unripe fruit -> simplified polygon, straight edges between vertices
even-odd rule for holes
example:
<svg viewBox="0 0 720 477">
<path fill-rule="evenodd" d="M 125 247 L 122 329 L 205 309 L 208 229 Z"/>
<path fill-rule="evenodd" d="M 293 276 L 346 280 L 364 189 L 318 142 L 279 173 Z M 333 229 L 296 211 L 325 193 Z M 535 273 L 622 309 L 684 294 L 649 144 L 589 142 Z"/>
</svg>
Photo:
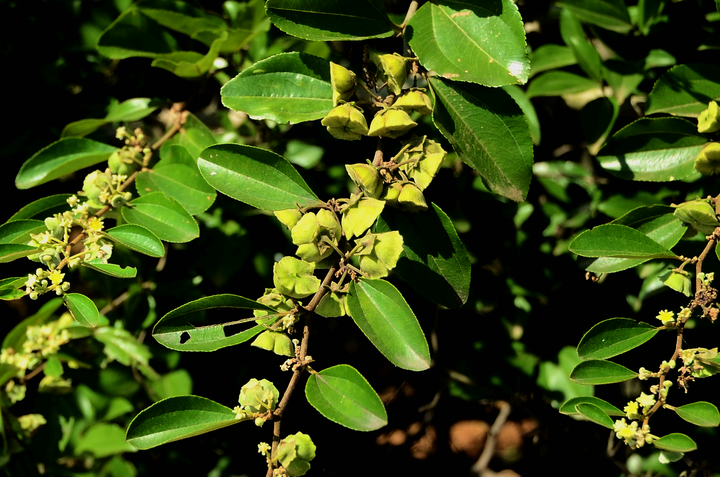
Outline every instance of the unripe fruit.
<svg viewBox="0 0 720 477">
<path fill-rule="evenodd" d="M 304 475 L 310 468 L 310 461 L 315 458 L 316 447 L 308 435 L 299 432 L 294 435 L 287 436 L 279 444 L 274 459 L 283 466 L 290 477 L 298 477 Z"/>
<path fill-rule="evenodd" d="M 432 112 L 432 103 L 430 97 L 422 91 L 418 89 L 411 89 L 411 90 L 400 96 L 393 105 L 394 106 L 408 112 L 416 111 L 424 115 L 430 115 Z"/>
<path fill-rule="evenodd" d="M 259 380 L 253 378 L 244 385 L 241 389 L 238 401 L 241 406 L 243 406 L 243 410 L 249 413 L 263 413 L 274 410 L 278 402 L 279 396 L 279 392 L 276 387 L 272 383 L 265 379 Z"/>
<path fill-rule="evenodd" d="M 351 98 L 354 93 L 356 82 L 356 77 L 354 73 L 343 66 L 330 62 L 330 69 L 331 83 L 333 90 L 333 105 L 337 106 L 340 100 L 345 101 Z"/>
<path fill-rule="evenodd" d="M 350 103 L 346 103 L 338 106 L 331 110 L 326 117 L 322 119 L 321 124 L 326 127 L 328 131 L 333 137 L 343 140 L 359 140 L 363 136 L 368 134 L 368 128 L 366 120 L 361 110 Z"/>
<path fill-rule="evenodd" d="M 378 173 L 376 168 L 368 164 L 349 164 L 345 166 L 351 179 L 368 197 L 377 198 L 383 190 L 383 183 Z"/>
<path fill-rule="evenodd" d="M 406 59 L 398 54 L 386 54 L 382 55 L 379 55 L 380 67 L 382 70 L 387 81 L 387 87 L 390 92 L 396 95 L 401 93 L 402 87 L 405 82 L 407 76 Z"/>
<path fill-rule="evenodd" d="M 405 134 L 417 125 L 404 110 L 396 109 L 387 109 L 378 112 L 371 122 L 367 136 L 379 136 L 383 137 L 396 138 Z"/>
<path fill-rule="evenodd" d="M 283 294 L 295 298 L 303 298 L 315 293 L 318 289 L 321 283 L 320 279 L 313 275 L 314 265 L 305 261 L 299 260 L 293 257 L 285 256 L 279 262 L 275 263 L 273 269 L 273 280 L 275 287 Z"/>
<path fill-rule="evenodd" d="M 398 198 L 398 202 L 402 208 L 409 211 L 416 212 L 427 210 L 428 207 L 423 194 L 418 187 L 412 184 L 405 184 L 402 189 Z"/>
<path fill-rule="evenodd" d="M 712 142 L 706 145 L 701 151 L 695 160 L 694 167 L 697 171 L 704 175 L 716 174 L 720 173 L 720 143 Z"/>
<path fill-rule="evenodd" d="M 290 338 L 285 333 L 266 330 L 261 333 L 251 344 L 252 346 L 274 352 L 276 355 L 294 357 L 295 355 L 295 349 Z"/>
<path fill-rule="evenodd" d="M 715 101 L 711 101 L 709 104 L 707 109 L 701 112 L 698 118 L 698 132 L 703 133 L 710 133 L 720 131 L 720 108 Z"/>
</svg>

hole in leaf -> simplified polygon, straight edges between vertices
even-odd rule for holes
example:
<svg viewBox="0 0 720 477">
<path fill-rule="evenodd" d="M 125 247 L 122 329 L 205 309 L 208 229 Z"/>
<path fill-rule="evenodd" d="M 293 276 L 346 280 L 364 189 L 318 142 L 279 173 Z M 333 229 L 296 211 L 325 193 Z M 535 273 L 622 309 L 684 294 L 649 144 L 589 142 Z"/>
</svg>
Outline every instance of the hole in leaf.
<svg viewBox="0 0 720 477">
<path fill-rule="evenodd" d="M 224 337 L 230 337 L 234 335 L 247 329 L 247 323 L 236 323 L 238 324 L 227 325 L 223 327 Z"/>
<path fill-rule="evenodd" d="M 180 344 L 184 344 L 191 338 L 190 334 L 186 331 L 182 333 L 180 337 Z"/>
</svg>

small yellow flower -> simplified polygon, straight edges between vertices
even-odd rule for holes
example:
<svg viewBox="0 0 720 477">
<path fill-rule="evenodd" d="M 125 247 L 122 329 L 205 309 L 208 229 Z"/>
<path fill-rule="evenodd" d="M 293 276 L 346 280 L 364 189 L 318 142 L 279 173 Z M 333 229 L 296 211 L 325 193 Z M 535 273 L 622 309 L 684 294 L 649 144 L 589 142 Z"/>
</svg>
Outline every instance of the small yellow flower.
<svg viewBox="0 0 720 477">
<path fill-rule="evenodd" d="M 663 324 L 664 325 L 668 323 L 674 322 L 674 314 L 672 311 L 664 310 L 663 310 L 658 313 L 659 314 L 655 317 L 660 320 Z"/>
<path fill-rule="evenodd" d="M 66 200 L 68 204 L 72 207 L 75 207 L 78 203 L 78 197 L 75 195 L 73 195 L 67 199 Z"/>
<path fill-rule="evenodd" d="M 688 308 L 682 307 L 680 312 L 678 314 L 678 319 L 681 320 L 687 320 L 691 315 L 692 311 Z"/>
<path fill-rule="evenodd" d="M 625 406 L 624 411 L 626 414 L 628 418 L 632 419 L 639 415 L 639 407 L 637 402 L 635 401 L 630 401 L 632 402 L 628 402 L 627 406 Z"/>
<path fill-rule="evenodd" d="M 87 230 L 90 232 L 98 232 L 103 230 L 103 220 L 96 217 L 91 217 L 88 221 L 87 226 Z"/>
<path fill-rule="evenodd" d="M 654 405 L 656 401 L 655 396 L 651 394 L 652 395 L 645 395 L 647 394 L 641 392 L 641 395 L 636 400 L 639 405 L 643 406 L 644 409 L 648 409 Z"/>
<path fill-rule="evenodd" d="M 267 455 L 268 451 L 270 451 L 271 447 L 270 445 L 264 442 L 261 442 L 258 446 L 258 452 L 263 456 Z"/>
<path fill-rule="evenodd" d="M 33 274 L 28 274 L 28 279 L 25 283 L 25 286 L 29 288 L 28 289 L 32 290 L 34 287 L 37 281 L 37 276 Z"/>
<path fill-rule="evenodd" d="M 53 285 L 58 285 L 62 283 L 64 277 L 64 273 L 62 273 L 58 270 L 53 270 L 49 275 L 48 277 L 51 281 Z"/>
<path fill-rule="evenodd" d="M 118 139 L 122 139 L 127 136 L 127 131 L 125 126 L 120 126 L 122 127 L 118 127 L 116 131 L 116 138 Z"/>
</svg>

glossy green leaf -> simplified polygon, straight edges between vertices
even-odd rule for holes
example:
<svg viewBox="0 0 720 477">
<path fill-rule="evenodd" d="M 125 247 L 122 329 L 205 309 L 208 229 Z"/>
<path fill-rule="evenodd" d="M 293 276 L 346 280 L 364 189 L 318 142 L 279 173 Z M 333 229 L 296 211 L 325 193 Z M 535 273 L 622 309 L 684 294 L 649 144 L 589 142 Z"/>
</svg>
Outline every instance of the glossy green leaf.
<svg viewBox="0 0 720 477">
<path fill-rule="evenodd" d="M 213 203 L 217 195 L 216 191 L 201 176 L 197 166 L 191 167 L 180 164 L 172 164 L 164 165 L 161 161 L 155 168 L 142 172 L 136 177 L 136 187 L 141 196 L 150 192 L 159 191 L 171 198 L 176 200 L 192 215 L 196 215 L 208 209 Z"/>
<path fill-rule="evenodd" d="M 528 125 L 521 110 L 508 94 L 504 91 L 467 83 L 456 83 L 431 77 L 430 83 L 436 96 L 435 107 L 433 111 L 433 121 L 441 132 L 449 141 L 462 160 L 478 171 L 484 182 L 492 192 L 519 202 L 524 200 L 528 191 L 532 175 L 533 147 Z"/>
<path fill-rule="evenodd" d="M 248 316 L 252 314 L 251 310 L 262 310 L 274 313 L 273 309 L 249 299 L 234 295 L 222 294 L 202 298 L 185 304 L 169 312 L 158 321 L 153 330 L 153 336 L 161 344 L 171 349 L 182 351 L 211 351 L 245 342 L 266 329 L 262 324 L 255 324 L 255 317 L 247 320 L 252 326 L 244 331 L 226 336 L 225 327 L 241 323 L 235 322 L 211 323 L 201 312 L 207 310 L 228 308 L 249 310 Z M 270 318 L 265 324 L 269 326 L 277 320 L 277 316 Z"/>
<path fill-rule="evenodd" d="M 581 363 L 575 367 L 570 375 L 570 379 L 575 382 L 582 384 L 593 384 L 591 385 L 606 384 L 627 381 L 637 376 L 638 374 L 623 366 L 609 361 L 601 360 L 588 360 Z"/>
<path fill-rule="evenodd" d="M 67 307 L 74 319 L 83 326 L 90 328 L 94 328 L 98 325 L 100 318 L 99 312 L 94 302 L 86 296 L 78 293 L 69 293 L 64 296 L 64 300 Z"/>
<path fill-rule="evenodd" d="M 610 429 L 614 429 L 614 424 L 612 419 L 599 407 L 590 403 L 584 402 L 576 405 L 576 409 L 579 414 L 585 417 L 589 420 L 595 423 Z"/>
<path fill-rule="evenodd" d="M 250 146 L 230 144 L 220 144 L 205 149 L 198 160 L 198 166 L 202 175 L 208 183 L 220 192 L 256 208 L 274 211 L 294 208 L 299 205 L 305 207 L 320 204 L 319 200 L 292 165 L 281 156 L 265 149 Z"/>
<path fill-rule="evenodd" d="M 148 229 L 139 225 L 129 224 L 124 224 L 107 230 L 106 232 L 110 239 L 132 250 L 154 257 L 162 257 L 165 252 L 164 247 L 160 239 Z"/>
<path fill-rule="evenodd" d="M 575 406 L 585 403 L 591 404 L 602 410 L 606 414 L 610 416 L 625 416 L 625 413 L 615 406 L 599 398 L 592 396 L 581 396 L 570 399 L 561 405 L 559 412 L 568 415 L 578 414 L 579 413 Z"/>
<path fill-rule="evenodd" d="M 697 126 L 688 121 L 680 118 L 642 118 L 625 127 L 616 133 L 600 151 L 597 158 L 602 168 L 623 179 L 641 181 L 670 181 L 683 179 L 694 173 L 694 160 L 708 140 L 697 132 Z"/>
<path fill-rule="evenodd" d="M 624 225 L 606 224 L 581 233 L 569 245 L 569 251 L 587 257 L 608 257 L 649 259 L 654 258 L 676 258 L 675 254 L 641 232 Z"/>
<path fill-rule="evenodd" d="M 169 71 L 177 76 L 185 78 L 197 78 L 206 74 L 212 66 L 214 61 L 218 56 L 224 42 L 227 37 L 227 33 L 223 33 L 221 37 L 214 40 L 207 54 L 203 54 L 191 51 L 181 51 L 157 55 L 150 66 L 162 68 Z"/>
<path fill-rule="evenodd" d="M 140 120 L 152 113 L 159 107 L 159 102 L 151 100 L 150 98 L 132 98 L 114 105 L 109 108 L 108 113 L 104 119 L 84 119 L 66 125 L 61 134 L 61 137 L 81 137 L 91 133 L 104 125 L 112 122 L 125 121 L 127 122 Z"/>
<path fill-rule="evenodd" d="M 128 331 L 120 327 L 106 326 L 101 326 L 94 331 L 94 338 L 105 345 L 104 353 L 111 359 L 113 359 L 126 366 L 139 366 L 145 373 L 149 373 L 157 376 L 157 373 L 152 370 L 147 368 L 148 362 L 152 355 L 148 348 L 133 335 Z"/>
<path fill-rule="evenodd" d="M 133 267 L 122 267 L 116 264 L 104 263 L 99 259 L 96 259 L 92 261 L 81 262 L 81 265 L 107 275 L 118 278 L 134 278 L 137 274 L 137 269 Z"/>
<path fill-rule="evenodd" d="M 651 339 L 658 332 L 657 328 L 645 323 L 625 318 L 612 318 L 598 323 L 585 333 L 577 348 L 578 355 L 582 360 L 597 359 L 605 359 L 622 354 L 639 346 Z"/>
<path fill-rule="evenodd" d="M 531 67 L 530 77 L 534 76 L 544 71 L 573 65 L 577 63 L 576 55 L 570 47 L 553 44 L 545 44 L 534 50 L 529 55 Z"/>
<path fill-rule="evenodd" d="M 205 124 L 192 114 L 189 114 L 183 126 L 180 130 L 178 135 L 177 144 L 186 148 L 194 160 L 198 158 L 203 149 L 217 143 L 212 133 Z"/>
<path fill-rule="evenodd" d="M 137 450 L 125 441 L 125 430 L 117 424 L 100 422 L 102 423 L 96 423 L 89 427 L 79 439 L 75 445 L 75 449 L 76 456 L 86 452 L 91 454 L 97 458 L 101 458 L 125 452 L 136 452 Z"/>
<path fill-rule="evenodd" d="M 595 88 L 599 88 L 600 84 L 592 79 L 572 73 L 561 71 L 549 71 L 538 76 L 531 81 L 526 91 L 526 95 L 530 98 L 540 96 L 560 96 L 564 95 L 584 92 Z"/>
<path fill-rule="evenodd" d="M 415 214 L 404 213 L 392 208 L 385 208 L 376 227 L 378 233 L 398 230 L 403 238 L 403 252 L 394 270 L 424 297 L 448 308 L 458 308 L 468 300 L 470 281 L 470 260 L 464 245 L 458 236 L 450 218 L 434 203 L 426 212 Z"/>
<path fill-rule="evenodd" d="M 428 345 L 423 332 L 414 314 L 401 294 L 392 284 L 383 280 L 362 280 L 351 283 L 347 301 L 347 305 L 350 315 L 364 334 L 385 357 L 398 367 L 415 371 L 429 369 L 431 361 Z"/>
<path fill-rule="evenodd" d="M 391 23 L 380 0 L 355 0 L 351 1 L 339 0 L 312 1 L 298 0 L 267 0 L 266 5 L 266 11 L 272 23 L 287 34 L 310 41 L 336 41 L 345 40 L 356 41 L 372 38 L 382 38 L 390 36 L 393 32 Z"/>
<path fill-rule="evenodd" d="M 508 85 L 501 88 L 510 95 L 512 99 L 516 102 L 521 109 L 528 123 L 529 131 L 534 145 L 539 145 L 541 141 L 541 129 L 539 120 L 534 106 L 521 87 L 513 85 Z"/>
<path fill-rule="evenodd" d="M 637 230 L 667 249 L 674 247 L 681 239 L 688 227 L 673 214 L 675 208 L 666 206 L 649 206 L 636 208 L 611 223 L 628 226 Z M 649 259 L 634 259 L 601 257 L 590 264 L 586 269 L 595 273 L 610 273 L 624 270 L 646 262 Z"/>
<path fill-rule="evenodd" d="M 22 244 L 27 244 L 31 239 L 30 234 L 36 234 L 45 232 L 47 229 L 43 221 L 39 220 L 25 219 L 21 219 L 8 222 L 0 226 L 0 244 L 9 244 L 13 243 Z"/>
<path fill-rule="evenodd" d="M 181 243 L 190 241 L 199 236 L 199 228 L 194 218 L 175 200 L 167 197 L 161 192 L 152 192 L 134 199 L 121 209 L 122 215 L 126 222 L 142 226 L 149 230 L 162 240 L 169 242 Z"/>
<path fill-rule="evenodd" d="M 566 45 L 571 48 L 581 69 L 592 79 L 599 83 L 603 80 L 602 76 L 601 67 L 602 62 L 599 53 L 587 38 L 581 24 L 569 9 L 562 9 L 560 16 L 560 33 Z"/>
<path fill-rule="evenodd" d="M 53 180 L 62 176 L 105 161 L 118 148 L 84 138 L 64 138 L 53 143 L 36 153 L 22 165 L 15 181 L 16 187 L 20 189 L 27 189 Z"/>
<path fill-rule="evenodd" d="M 305 387 L 305 392 L 308 402 L 324 416 L 330 420 L 351 429 L 361 431 L 370 431 L 378 429 L 387 424 L 387 414 L 383 404 L 379 397 L 364 377 L 353 367 L 342 364 L 325 369 L 309 377 Z"/>
<path fill-rule="evenodd" d="M 259 62 L 245 70 L 221 88 L 221 97 L 224 105 L 234 110 L 246 112 L 252 119 L 269 119 L 281 123 L 296 123 L 323 118 L 333 108 L 332 89 L 330 82 L 330 66 L 328 61 L 308 54 L 297 52 L 290 52 L 276 55 Z"/>
<path fill-rule="evenodd" d="M 603 64 L 602 71 L 602 75 L 608 86 L 612 88 L 612 97 L 616 100 L 618 104 L 623 104 L 629 96 L 638 92 L 637 88 L 645 78 L 644 69 L 639 63 L 635 62 L 623 61 L 616 59 L 608 59 Z"/>
<path fill-rule="evenodd" d="M 697 118 L 701 112 L 707 108 L 710 101 L 720 101 L 720 65 L 694 63 L 676 66 L 665 72 L 655 84 L 648 98 L 646 114 L 667 113 L 672 115 Z"/>
<path fill-rule="evenodd" d="M 145 15 L 135 8 L 130 8 L 123 13 L 110 25 L 103 31 L 98 40 L 98 51 L 103 55 L 113 59 L 123 59 L 131 57 L 154 57 L 161 54 L 171 53 L 177 49 L 177 42 L 171 35 L 154 20 Z"/>
<path fill-rule="evenodd" d="M 71 194 L 58 194 L 36 200 L 25 206 L 8 219 L 8 222 L 25 219 L 38 219 L 42 220 L 57 213 L 60 213 L 70 208 L 67 201 Z"/>
<path fill-rule="evenodd" d="M 557 4 L 571 11 L 581 21 L 599 26 L 608 30 L 624 33 L 632 29 L 632 24 L 630 16 L 623 0 L 563 0 Z"/>
<path fill-rule="evenodd" d="M 676 413 L 683 419 L 698 426 L 705 427 L 717 427 L 720 423 L 720 413 L 714 404 L 704 401 L 697 402 L 681 406 L 675 409 Z"/>
<path fill-rule="evenodd" d="M 138 449 L 149 449 L 170 442 L 198 435 L 235 424 L 241 422 L 230 408 L 208 399 L 196 396 L 178 396 L 168 398 L 152 405 L 138 414 L 129 425 L 126 436 L 127 442 Z"/>
<path fill-rule="evenodd" d="M 443 0 L 440 5 L 428 2 L 419 8 L 406 27 L 408 42 L 424 67 L 447 79 L 472 82 L 489 86 L 499 86 L 513 84 L 524 84 L 529 77 L 530 69 L 522 20 L 515 4 L 510 0 L 477 3 L 463 0 Z"/>
<path fill-rule="evenodd" d="M 154 391 L 153 400 L 158 401 L 169 397 L 185 395 L 191 394 L 193 381 L 189 372 L 185 369 L 177 369 L 163 376 L 159 380 L 151 382 L 149 387 Z"/>
<path fill-rule="evenodd" d="M 618 103 L 614 98 L 608 97 L 603 97 L 594 100 L 586 104 L 580 112 L 580 122 L 588 147 L 588 151 L 595 156 L 609 135 L 614 125 L 619 113 L 619 107 Z"/>
<path fill-rule="evenodd" d="M 87 119 L 84 119 L 69 123 L 63 129 L 61 133 L 61 138 L 76 137 L 83 137 L 95 131 L 105 125 L 109 123 L 109 121 L 102 119 L 96 119 L 91 118 Z"/>
<path fill-rule="evenodd" d="M 674 452 L 688 452 L 698 449 L 696 444 L 689 436 L 679 433 L 671 433 L 652 442 L 657 448 Z"/>
<path fill-rule="evenodd" d="M 145 15 L 151 18 L 163 26 L 192 37 L 197 37 L 201 32 L 209 30 L 222 30 L 227 26 L 224 20 L 218 16 L 209 14 L 198 8 L 193 7 L 191 4 L 185 2 L 162 0 L 145 0 L 137 5 L 140 11 Z M 198 39 L 202 40 L 202 35 Z"/>
<path fill-rule="evenodd" d="M 11 262 L 19 258 L 25 257 L 38 251 L 37 247 L 21 244 L 0 244 L 0 263 L 6 263 Z"/>
<path fill-rule="evenodd" d="M 0 300 L 14 300 L 22 297 L 26 295 L 25 288 L 25 284 L 27 281 L 27 276 L 22 277 L 11 277 L 0 280 Z"/>
</svg>

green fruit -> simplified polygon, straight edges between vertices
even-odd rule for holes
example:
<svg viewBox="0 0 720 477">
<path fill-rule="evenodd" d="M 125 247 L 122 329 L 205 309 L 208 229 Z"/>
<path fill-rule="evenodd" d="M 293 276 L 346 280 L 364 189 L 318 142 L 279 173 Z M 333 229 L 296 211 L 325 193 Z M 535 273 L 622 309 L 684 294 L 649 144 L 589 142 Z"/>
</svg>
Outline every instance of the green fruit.
<svg viewBox="0 0 720 477">
<path fill-rule="evenodd" d="M 348 240 L 354 236 L 358 237 L 365 233 L 375 222 L 384 208 L 385 202 L 380 200 L 369 197 L 365 197 L 343 211 L 342 220 L 342 226 L 345 236 Z"/>
<path fill-rule="evenodd" d="M 695 160 L 694 167 L 697 171 L 704 175 L 716 174 L 720 173 L 720 143 L 712 142 L 706 145 L 701 151 Z"/>
<path fill-rule="evenodd" d="M 279 262 L 275 263 L 273 269 L 273 280 L 275 287 L 283 294 L 295 298 L 303 298 L 316 293 L 321 283 L 319 279 L 313 275 L 314 265 L 311 263 L 287 256 L 282 258 Z"/>
<path fill-rule="evenodd" d="M 720 108 L 715 101 L 711 101 L 709 104 L 707 109 L 701 112 L 698 118 L 698 132 L 703 133 L 710 133 L 720 131 Z"/>
<path fill-rule="evenodd" d="M 417 89 L 411 89 L 411 90 L 400 96 L 393 105 L 394 106 L 408 112 L 416 111 L 424 115 L 430 115 L 432 112 L 432 103 L 430 97 L 421 90 Z"/>
<path fill-rule="evenodd" d="M 345 103 L 336 107 L 329 112 L 326 117 L 322 119 L 321 124 L 326 127 L 328 131 L 333 137 L 343 140 L 359 140 L 363 136 L 368 134 L 368 128 L 366 120 L 361 110 L 350 103 Z"/>
<path fill-rule="evenodd" d="M 250 344 L 252 346 L 274 352 L 276 355 L 294 357 L 295 355 L 295 348 L 290 338 L 285 333 L 266 330 L 256 337 L 256 339 Z"/>
<path fill-rule="evenodd" d="M 403 57 L 395 53 L 396 54 L 389 54 L 379 55 L 380 67 L 384 74 L 387 84 L 388 91 L 396 95 L 399 95 L 405 82 L 407 76 L 406 59 Z"/>
<path fill-rule="evenodd" d="M 382 191 L 383 187 L 383 183 L 378 173 L 376 168 L 368 164 L 349 164 L 345 166 L 352 181 L 368 196 L 376 199 Z"/>
<path fill-rule="evenodd" d="M 340 100 L 345 101 L 351 98 L 354 93 L 356 82 L 356 77 L 354 73 L 343 66 L 330 62 L 330 69 L 331 83 L 333 90 L 333 105 L 337 106 Z"/>
<path fill-rule="evenodd" d="M 394 138 L 400 137 L 408 132 L 417 125 L 406 112 L 400 109 L 385 109 L 376 114 L 371 123 L 367 135 Z"/>
<path fill-rule="evenodd" d="M 294 435 L 286 436 L 279 444 L 274 459 L 283 466 L 290 477 L 298 477 L 304 475 L 310 468 L 309 462 L 314 459 L 316 452 L 316 447 L 309 436 L 303 433 L 299 432 Z"/>
<path fill-rule="evenodd" d="M 259 380 L 253 378 L 241 388 L 240 394 L 238 400 L 244 411 L 251 413 L 264 413 L 268 411 L 274 410 L 277 405 L 279 397 L 279 392 L 276 387 L 272 383 L 265 379 Z"/>
</svg>

